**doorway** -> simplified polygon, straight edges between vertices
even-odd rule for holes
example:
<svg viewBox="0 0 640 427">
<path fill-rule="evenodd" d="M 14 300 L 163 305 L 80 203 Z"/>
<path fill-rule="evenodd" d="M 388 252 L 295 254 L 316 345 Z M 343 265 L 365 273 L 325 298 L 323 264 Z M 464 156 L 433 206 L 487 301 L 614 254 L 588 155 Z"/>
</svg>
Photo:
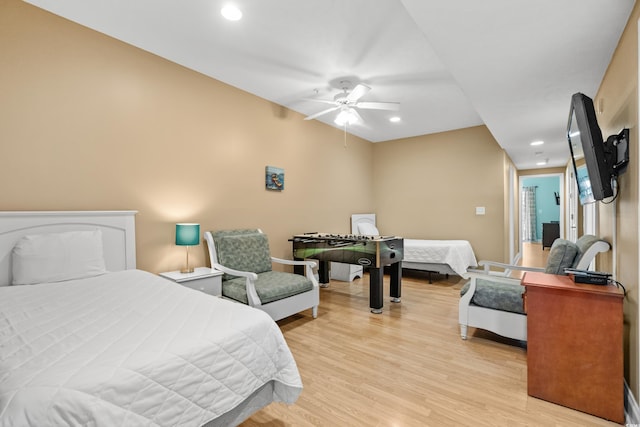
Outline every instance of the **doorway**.
<svg viewBox="0 0 640 427">
<path fill-rule="evenodd" d="M 521 176 L 519 180 L 519 252 L 523 253 L 525 243 L 527 248 L 534 247 L 543 250 L 549 247 L 555 238 L 565 237 L 564 216 L 564 189 L 561 184 L 564 176 L 560 173 Z"/>
</svg>

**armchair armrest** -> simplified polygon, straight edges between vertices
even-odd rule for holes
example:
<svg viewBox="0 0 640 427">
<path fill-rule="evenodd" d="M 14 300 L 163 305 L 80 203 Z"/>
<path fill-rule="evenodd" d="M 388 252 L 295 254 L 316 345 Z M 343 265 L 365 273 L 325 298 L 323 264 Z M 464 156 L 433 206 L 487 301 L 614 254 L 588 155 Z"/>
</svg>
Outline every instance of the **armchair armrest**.
<svg viewBox="0 0 640 427">
<path fill-rule="evenodd" d="M 493 261 L 482 260 L 478 262 L 479 267 L 480 266 L 484 268 L 481 270 L 474 270 L 474 272 L 481 272 L 485 274 L 500 275 L 508 275 L 510 272 L 510 270 L 531 271 L 543 272 L 546 270 L 544 268 L 534 267 L 529 267 L 511 264 L 497 262 Z M 491 267 L 498 268 L 502 269 L 504 271 L 499 271 L 491 270 Z"/>
<path fill-rule="evenodd" d="M 521 279 L 512 277 L 504 276 L 494 276 L 488 277 L 484 272 L 480 271 L 473 272 L 467 271 L 471 281 L 475 282 L 476 279 L 482 279 L 489 280 L 493 282 L 511 284 L 521 286 Z"/>
<path fill-rule="evenodd" d="M 258 277 L 256 273 L 237 270 L 229 268 L 217 263 L 212 263 L 212 267 L 232 276 L 245 277 L 246 281 L 245 283 L 247 295 L 247 299 L 250 306 L 256 307 L 261 305 L 261 302 L 255 289 L 255 283 Z"/>
<path fill-rule="evenodd" d="M 217 263 L 214 263 L 213 266 L 214 268 L 223 272 L 224 273 L 234 276 L 244 277 L 249 278 L 254 281 L 257 280 L 257 275 L 256 273 L 237 270 L 229 268 Z"/>
<path fill-rule="evenodd" d="M 313 262 L 301 260 L 291 260 L 273 257 L 270 258 L 274 262 L 287 265 L 298 265 L 298 266 L 302 265 L 309 266 L 313 267 Z"/>
<path fill-rule="evenodd" d="M 273 257 L 270 258 L 274 262 L 285 265 L 300 266 L 305 266 L 305 276 L 310 279 L 314 287 L 318 287 L 319 284 L 313 272 L 313 268 L 315 267 L 315 263 L 313 261 L 299 260 L 290 260 Z"/>
</svg>

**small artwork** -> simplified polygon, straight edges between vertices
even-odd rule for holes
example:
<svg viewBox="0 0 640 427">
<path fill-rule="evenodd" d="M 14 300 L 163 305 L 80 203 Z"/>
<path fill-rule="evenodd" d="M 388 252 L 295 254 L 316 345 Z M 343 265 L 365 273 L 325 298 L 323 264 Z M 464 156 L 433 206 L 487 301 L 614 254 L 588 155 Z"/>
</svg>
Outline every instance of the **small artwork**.
<svg viewBox="0 0 640 427">
<path fill-rule="evenodd" d="M 270 166 L 266 166 L 265 170 L 266 172 L 265 181 L 266 189 L 280 191 L 284 190 L 284 180 L 285 176 L 284 173 L 284 169 L 276 167 Z"/>
</svg>

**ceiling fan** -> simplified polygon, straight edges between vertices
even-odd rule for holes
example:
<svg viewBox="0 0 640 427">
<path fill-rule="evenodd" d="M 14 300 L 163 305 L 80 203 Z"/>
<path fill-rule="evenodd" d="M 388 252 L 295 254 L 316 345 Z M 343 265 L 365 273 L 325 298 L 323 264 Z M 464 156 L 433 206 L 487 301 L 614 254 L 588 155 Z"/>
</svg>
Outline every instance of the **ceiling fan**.
<svg viewBox="0 0 640 427">
<path fill-rule="evenodd" d="M 371 88 L 363 84 L 358 84 L 349 92 L 350 81 L 341 81 L 342 88 L 342 92 L 335 95 L 333 100 L 329 100 L 309 98 L 307 100 L 333 105 L 332 107 L 306 117 L 304 120 L 311 120 L 334 111 L 341 110 L 334 121 L 338 125 L 344 126 L 350 125 L 358 121 L 362 121 L 362 118 L 356 109 L 372 109 L 394 111 L 399 110 L 399 103 L 395 102 L 373 102 L 359 101 L 361 97 L 369 92 Z"/>
</svg>

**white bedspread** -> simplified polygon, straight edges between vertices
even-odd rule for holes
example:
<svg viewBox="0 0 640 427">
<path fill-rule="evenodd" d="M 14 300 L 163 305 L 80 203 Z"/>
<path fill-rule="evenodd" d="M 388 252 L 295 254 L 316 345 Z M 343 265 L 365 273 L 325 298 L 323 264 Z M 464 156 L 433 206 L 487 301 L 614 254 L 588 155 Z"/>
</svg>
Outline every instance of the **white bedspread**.
<svg viewBox="0 0 640 427">
<path fill-rule="evenodd" d="M 462 276 L 466 274 L 468 267 L 477 267 L 477 261 L 472 248 L 469 242 L 465 240 L 430 240 L 404 239 L 404 262 L 426 263 L 447 264 L 459 275 Z"/>
<path fill-rule="evenodd" d="M 0 426 L 155 426 L 199 426 L 235 407 L 255 390 L 273 380 L 275 385 L 275 400 L 293 404 L 301 391 L 302 384 L 295 362 L 278 327 L 266 313 L 255 309 L 201 293 L 139 270 L 128 270 L 82 280 L 48 284 L 0 287 Z"/>
</svg>

